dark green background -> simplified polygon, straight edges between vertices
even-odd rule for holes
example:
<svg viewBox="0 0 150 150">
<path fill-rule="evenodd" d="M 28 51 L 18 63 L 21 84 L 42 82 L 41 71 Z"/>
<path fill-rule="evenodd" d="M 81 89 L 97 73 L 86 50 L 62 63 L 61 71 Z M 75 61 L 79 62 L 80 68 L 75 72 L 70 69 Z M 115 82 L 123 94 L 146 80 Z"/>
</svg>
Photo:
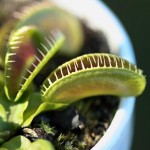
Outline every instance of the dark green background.
<svg viewBox="0 0 150 150">
<path fill-rule="evenodd" d="M 123 0 L 125 1 L 117 0 L 103 0 L 115 13 L 120 19 L 124 25 L 130 37 L 134 47 L 138 66 L 144 70 L 144 74 L 147 76 L 147 81 L 148 83 L 150 80 L 150 0 Z M 150 150 L 150 97 L 150 86 L 147 82 L 147 86 L 145 91 L 142 95 L 137 98 L 135 110 L 135 130 L 132 148 L 132 150 Z"/>
</svg>

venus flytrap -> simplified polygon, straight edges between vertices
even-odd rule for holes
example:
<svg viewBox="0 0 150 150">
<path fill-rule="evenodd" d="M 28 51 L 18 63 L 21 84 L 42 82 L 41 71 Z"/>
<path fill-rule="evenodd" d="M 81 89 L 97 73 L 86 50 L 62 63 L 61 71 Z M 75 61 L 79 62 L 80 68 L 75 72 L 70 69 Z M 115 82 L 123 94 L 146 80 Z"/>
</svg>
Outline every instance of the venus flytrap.
<svg viewBox="0 0 150 150">
<path fill-rule="evenodd" d="M 59 32 L 55 32 L 53 38 L 51 39 L 46 38 L 45 40 L 51 49 L 51 51 L 49 54 L 49 48 L 45 46 L 44 45 L 39 37 L 40 37 L 38 34 L 38 30 L 34 27 L 27 27 L 25 26 L 20 29 L 11 36 L 8 47 L 8 51 L 6 55 L 5 64 L 5 89 L 7 97 L 16 101 L 20 98 L 22 94 L 27 88 L 30 84 L 34 78 L 48 61 L 48 60 L 52 58 L 62 44 L 64 40 L 64 36 Z M 40 43 L 43 48 L 40 49 L 36 47 L 35 46 L 36 43 Z M 57 38 L 58 40 L 54 47 L 52 43 L 50 40 L 52 40 L 54 43 Z M 18 87 L 14 87 L 12 91 L 11 85 L 14 85 Z M 34 42 L 32 37 L 32 36 L 34 36 Z M 12 81 L 11 78 L 15 78 Z M 26 48 L 27 49 L 29 50 L 27 52 Z"/>
<path fill-rule="evenodd" d="M 136 66 L 125 60 L 117 56 L 109 54 L 98 53 L 96 54 L 89 54 L 78 57 L 60 66 L 53 72 L 49 76 L 44 83 L 41 91 L 44 101 L 51 99 L 52 102 L 60 103 L 60 102 L 68 104 L 81 99 L 92 96 L 101 95 L 106 95 L 127 96 L 131 96 L 129 95 L 137 96 L 141 94 L 145 87 L 145 78 L 142 74 L 141 70 L 136 68 Z"/>
<path fill-rule="evenodd" d="M 40 34 L 36 28 L 32 26 L 23 27 L 11 35 L 10 40 L 8 46 L 8 50 L 6 54 L 5 63 L 5 73 L 0 73 L 4 76 L 1 76 L 2 80 L 1 87 L 5 85 L 5 94 L 2 87 L 0 93 L 1 94 L 0 99 L 0 106 L 1 110 L 0 119 L 0 142 L 2 143 L 9 138 L 15 133 L 18 128 L 24 125 L 29 125 L 33 118 L 32 116 L 34 116 L 45 110 L 52 110 L 60 107 L 59 104 L 56 107 L 55 104 L 43 103 L 39 95 L 39 97 L 32 96 L 31 91 L 32 93 L 34 88 L 35 87 L 31 88 L 32 84 L 31 83 L 34 78 L 42 68 L 48 61 L 60 48 L 64 41 L 64 35 L 59 32 L 54 32 L 52 37 L 53 43 L 47 37 L 44 42 L 49 44 L 49 47 L 45 46 L 45 45 L 40 38 Z M 38 45 L 33 41 L 40 42 L 42 49 L 38 50 Z M 5 83 L 2 82 L 5 77 Z M 16 97 L 18 101 L 15 102 Z M 22 81 L 23 78 L 26 81 Z M 32 97 L 32 103 L 30 100 Z M 27 118 L 28 114 L 30 116 Z M 19 85 L 22 84 L 22 86 Z M 37 94 L 32 94 L 35 95 Z"/>
<path fill-rule="evenodd" d="M 34 80 L 45 66 L 54 64 L 48 64 L 53 57 L 59 52 L 63 55 L 68 55 L 71 57 L 75 56 L 79 53 L 83 40 L 83 35 L 81 26 L 76 18 L 62 10 L 52 5 L 48 6 L 44 4 L 39 6 L 39 4 L 34 7 L 27 9 L 25 15 L 20 15 L 21 19 L 11 34 L 7 46 L 7 50 L 5 58 L 1 57 L 5 55 L 0 55 L 0 102 L 0 138 L 1 148 L 12 149 L 36 149 L 40 144 L 46 149 L 54 150 L 49 142 L 42 140 L 38 140 L 32 143 L 26 138 L 22 136 L 18 136 L 7 142 L 6 141 L 12 137 L 16 132 L 19 129 L 30 125 L 35 116 L 43 112 L 50 110 L 64 109 L 72 103 L 87 97 L 99 95 L 114 95 L 122 97 L 125 96 L 137 96 L 141 94 L 145 88 L 146 82 L 145 77 L 140 69 L 139 69 L 133 64 L 115 55 L 103 53 L 86 54 L 75 58 L 57 67 L 45 80 L 39 90 L 35 85 Z M 68 28 L 65 27 L 67 21 Z M 49 33 L 52 32 L 50 36 L 46 33 Z"/>
</svg>

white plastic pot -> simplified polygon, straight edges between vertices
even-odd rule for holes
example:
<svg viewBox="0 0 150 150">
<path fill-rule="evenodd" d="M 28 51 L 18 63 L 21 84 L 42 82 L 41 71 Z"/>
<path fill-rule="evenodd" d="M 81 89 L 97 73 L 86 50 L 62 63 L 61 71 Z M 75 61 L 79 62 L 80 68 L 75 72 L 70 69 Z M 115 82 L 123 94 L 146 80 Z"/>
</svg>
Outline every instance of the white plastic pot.
<svg viewBox="0 0 150 150">
<path fill-rule="evenodd" d="M 102 1 L 98 0 L 54 0 L 55 3 L 61 7 L 62 7 L 70 11 L 70 12 L 83 19 L 94 28 L 101 30 L 102 30 L 105 35 L 107 39 L 112 52 L 117 54 L 126 59 L 134 63 L 135 63 L 135 60 L 132 46 L 129 38 L 127 34 L 122 25 L 118 19 L 114 14 Z M 135 97 L 131 97 L 127 98 L 122 98 L 118 109 L 111 124 L 108 129 L 104 135 L 100 140 L 92 149 L 93 150 L 129 150 L 131 146 L 132 137 L 133 125 L 133 114 L 135 101 Z"/>
</svg>

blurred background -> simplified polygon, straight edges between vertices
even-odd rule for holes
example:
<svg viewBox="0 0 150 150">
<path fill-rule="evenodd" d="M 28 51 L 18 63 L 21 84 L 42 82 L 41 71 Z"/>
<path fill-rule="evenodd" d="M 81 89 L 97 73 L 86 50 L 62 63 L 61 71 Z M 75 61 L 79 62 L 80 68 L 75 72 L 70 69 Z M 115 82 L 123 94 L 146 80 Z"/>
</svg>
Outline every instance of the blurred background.
<svg viewBox="0 0 150 150">
<path fill-rule="evenodd" d="M 127 0 L 123 1 L 117 0 L 109 1 L 111 0 L 103 0 L 115 13 L 119 18 L 124 25 L 132 41 L 135 52 L 138 67 L 144 70 L 144 74 L 146 75 L 148 84 L 147 85 L 146 91 L 142 95 L 137 98 L 135 110 L 135 130 L 132 147 L 132 150 L 150 150 L 150 97 L 149 99 L 150 93 L 150 86 L 149 82 L 150 78 L 150 0 Z"/>
</svg>

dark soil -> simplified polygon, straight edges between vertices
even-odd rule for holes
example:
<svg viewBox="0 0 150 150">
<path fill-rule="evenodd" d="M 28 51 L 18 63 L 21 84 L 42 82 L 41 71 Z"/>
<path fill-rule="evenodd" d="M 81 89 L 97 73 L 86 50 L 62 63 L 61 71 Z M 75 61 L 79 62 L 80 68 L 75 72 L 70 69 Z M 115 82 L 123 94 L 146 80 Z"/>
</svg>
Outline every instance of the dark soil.
<svg viewBox="0 0 150 150">
<path fill-rule="evenodd" d="M 105 133 L 111 122 L 117 108 L 118 108 L 119 100 L 117 97 L 111 96 L 99 96 L 97 97 L 92 97 L 78 102 L 64 110 L 56 111 L 51 111 L 40 115 L 34 119 L 30 127 L 21 130 L 21 134 L 25 136 L 31 140 L 31 141 L 35 141 L 37 139 L 43 138 L 52 142 L 57 150 L 88 150 L 92 148 L 100 139 Z"/>
</svg>

